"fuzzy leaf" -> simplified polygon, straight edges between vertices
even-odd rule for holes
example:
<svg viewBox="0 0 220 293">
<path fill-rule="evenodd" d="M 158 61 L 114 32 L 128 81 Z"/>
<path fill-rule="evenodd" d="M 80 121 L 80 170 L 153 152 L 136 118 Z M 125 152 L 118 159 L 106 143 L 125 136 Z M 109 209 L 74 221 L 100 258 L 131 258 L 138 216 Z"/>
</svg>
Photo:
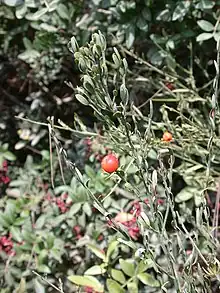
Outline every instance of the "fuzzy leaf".
<svg viewBox="0 0 220 293">
<path fill-rule="evenodd" d="M 133 276 L 135 272 L 135 268 L 133 263 L 126 261 L 122 259 L 119 260 L 119 261 L 121 268 L 125 274 L 131 277 Z"/>
<path fill-rule="evenodd" d="M 95 291 L 100 292 L 104 292 L 104 289 L 102 285 L 95 277 L 89 276 L 79 276 L 73 275 L 68 277 L 68 280 L 79 286 L 86 286 L 94 288 Z"/>
<path fill-rule="evenodd" d="M 121 286 L 120 284 L 115 281 L 111 279 L 107 279 L 107 286 L 109 293 L 125 293 L 125 291 Z"/>
<path fill-rule="evenodd" d="M 117 281 L 121 283 L 122 284 L 124 284 L 126 281 L 124 274 L 120 270 L 112 269 L 111 272 L 112 278 Z"/>
<path fill-rule="evenodd" d="M 151 287 L 159 287 L 160 285 L 160 283 L 151 275 L 147 273 L 141 273 L 137 275 L 138 278 L 142 283 Z"/>
</svg>

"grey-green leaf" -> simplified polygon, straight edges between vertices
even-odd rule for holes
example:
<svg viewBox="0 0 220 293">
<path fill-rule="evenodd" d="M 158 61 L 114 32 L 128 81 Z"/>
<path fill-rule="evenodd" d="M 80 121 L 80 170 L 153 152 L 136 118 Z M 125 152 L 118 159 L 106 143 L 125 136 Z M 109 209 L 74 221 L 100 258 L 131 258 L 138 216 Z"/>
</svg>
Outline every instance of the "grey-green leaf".
<svg viewBox="0 0 220 293">
<path fill-rule="evenodd" d="M 159 281 L 158 281 L 151 275 L 147 273 L 141 273 L 137 275 L 138 278 L 142 283 L 151 287 L 159 287 L 160 285 Z"/>
<path fill-rule="evenodd" d="M 120 284 L 115 281 L 111 279 L 107 279 L 107 284 L 108 292 L 111 293 L 125 293 L 125 291 L 121 286 Z"/>
<path fill-rule="evenodd" d="M 198 21 L 197 22 L 197 23 L 200 27 L 201 29 L 207 32 L 210 32 L 214 30 L 214 25 L 211 23 L 205 20 L 200 20 Z"/>
<path fill-rule="evenodd" d="M 134 264 L 128 261 L 126 261 L 122 259 L 119 260 L 119 261 L 121 268 L 125 274 L 131 277 L 134 275 L 135 271 L 135 269 Z"/>
<path fill-rule="evenodd" d="M 89 103 L 85 97 L 84 97 L 80 94 L 76 94 L 75 96 L 78 101 L 82 104 L 88 106 L 89 104 Z"/>
</svg>

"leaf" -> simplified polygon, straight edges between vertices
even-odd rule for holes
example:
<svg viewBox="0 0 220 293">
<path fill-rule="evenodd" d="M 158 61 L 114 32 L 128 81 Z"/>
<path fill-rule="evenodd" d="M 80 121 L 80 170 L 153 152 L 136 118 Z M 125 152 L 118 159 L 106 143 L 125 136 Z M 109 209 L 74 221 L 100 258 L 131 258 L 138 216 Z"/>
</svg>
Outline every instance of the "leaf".
<svg viewBox="0 0 220 293">
<path fill-rule="evenodd" d="M 122 284 L 124 284 L 126 281 L 126 279 L 123 273 L 124 272 L 119 271 L 121 270 L 112 269 L 111 272 L 112 278 L 117 281 L 121 283 Z"/>
<path fill-rule="evenodd" d="M 132 46 L 134 42 L 135 38 L 135 29 L 133 25 L 130 25 L 126 31 L 126 45 L 129 50 Z"/>
<path fill-rule="evenodd" d="M 197 42 L 204 41 L 209 39 L 213 37 L 213 34 L 211 33 L 201 33 L 203 34 L 198 35 L 196 39 Z"/>
<path fill-rule="evenodd" d="M 111 242 L 108 247 L 106 255 L 106 261 L 108 262 L 112 254 L 115 250 L 118 245 L 119 244 L 117 240 L 115 240 Z"/>
<path fill-rule="evenodd" d="M 172 20 L 172 21 L 181 20 L 182 20 L 189 10 L 191 3 L 190 5 L 190 1 L 182 1 L 178 2 L 176 7 L 173 13 Z"/>
<path fill-rule="evenodd" d="M 57 32 L 58 29 L 54 26 L 50 25 L 46 23 L 42 23 L 41 25 L 40 23 L 40 27 L 41 29 L 46 31 L 49 32 L 54 33 L 52 32 Z"/>
<path fill-rule="evenodd" d="M 92 179 L 96 177 L 96 173 L 93 168 L 92 169 L 89 165 L 85 165 L 85 172 L 88 176 L 88 177 Z"/>
<path fill-rule="evenodd" d="M 68 216 L 71 217 L 77 213 L 81 208 L 81 203 L 76 203 L 72 205 L 68 213 Z"/>
<path fill-rule="evenodd" d="M 83 206 L 83 210 L 86 214 L 86 215 L 90 217 L 92 214 L 92 210 L 89 204 L 87 203 L 89 202 L 85 202 Z"/>
<path fill-rule="evenodd" d="M 127 284 L 128 292 L 131 293 L 138 293 L 138 286 L 136 282 L 130 282 Z"/>
<path fill-rule="evenodd" d="M 98 257 L 103 260 L 105 259 L 105 255 L 103 251 L 95 246 L 96 245 L 91 244 L 87 244 L 87 247 Z"/>
<path fill-rule="evenodd" d="M 145 259 L 141 261 L 140 261 L 137 267 L 137 271 L 138 273 L 142 273 L 148 269 L 154 267 L 154 264 L 152 260 L 150 259 Z"/>
<path fill-rule="evenodd" d="M 104 274 L 106 271 L 107 270 L 103 268 L 99 265 L 95 265 L 86 270 L 84 274 L 87 275 L 97 275 Z"/>
<path fill-rule="evenodd" d="M 197 23 L 200 27 L 201 29 L 207 32 L 210 32 L 214 30 L 214 28 L 213 24 L 205 20 L 200 20 L 198 21 L 197 22 Z"/>
<path fill-rule="evenodd" d="M 131 277 L 135 274 L 135 268 L 133 263 L 126 261 L 122 259 L 119 260 L 119 261 L 121 269 L 122 269 L 125 274 Z"/>
<path fill-rule="evenodd" d="M 19 285 L 19 286 L 15 291 L 15 293 L 23 293 L 27 292 L 26 289 L 26 280 L 23 278 L 22 277 Z"/>
<path fill-rule="evenodd" d="M 115 281 L 111 279 L 107 279 L 107 286 L 109 293 L 125 293 L 125 291 L 121 286 L 120 284 Z"/>
<path fill-rule="evenodd" d="M 198 193 L 198 189 L 193 187 L 188 186 L 184 188 L 176 195 L 175 200 L 178 203 L 184 202 L 189 200 L 194 197 L 194 194 L 197 193 Z"/>
<path fill-rule="evenodd" d="M 69 20 L 70 18 L 69 11 L 67 7 L 63 4 L 61 4 L 63 3 L 59 4 L 57 8 L 57 12 L 61 18 Z"/>
<path fill-rule="evenodd" d="M 78 101 L 82 104 L 88 106 L 89 104 L 89 103 L 85 97 L 84 97 L 80 94 L 76 94 L 75 96 Z"/>
<path fill-rule="evenodd" d="M 34 21 L 36 21 L 40 19 L 46 12 L 47 14 L 48 8 L 43 8 L 41 9 L 36 12 L 35 13 L 26 15 L 27 20 Z"/>
<path fill-rule="evenodd" d="M 12 161 L 16 160 L 16 156 L 10 152 L 8 150 L 6 153 L 5 151 L 3 155 L 4 157 L 4 158 L 10 161 Z"/>
<path fill-rule="evenodd" d="M 40 229 L 44 226 L 47 216 L 48 215 L 43 214 L 42 215 L 41 214 L 35 223 L 35 227 L 36 229 Z"/>
<path fill-rule="evenodd" d="M 137 275 L 138 278 L 142 283 L 151 287 L 159 287 L 160 285 L 159 281 L 158 281 L 151 275 L 147 273 L 141 273 Z"/>
<path fill-rule="evenodd" d="M 90 276 L 81 276 L 73 275 L 68 277 L 68 280 L 79 286 L 86 286 L 94 288 L 95 291 L 100 292 L 104 292 L 104 288 L 102 284 L 94 277 Z"/>
<path fill-rule="evenodd" d="M 37 270 L 38 272 L 47 274 L 51 273 L 51 272 L 50 268 L 46 265 L 42 264 L 43 265 L 39 265 L 37 268 Z"/>
<path fill-rule="evenodd" d="M 201 2 L 200 0 L 196 6 L 197 9 L 205 10 L 210 9 L 212 9 L 215 4 L 215 1 L 205 0 L 201 0 Z"/>
<path fill-rule="evenodd" d="M 24 3 L 24 0 L 3 0 L 4 3 L 9 6 L 14 7 L 20 5 Z"/>
<path fill-rule="evenodd" d="M 27 6 L 25 4 L 24 2 L 24 4 L 17 7 L 16 10 L 15 14 L 17 18 L 18 19 L 22 19 L 25 15 L 27 11 Z"/>
<path fill-rule="evenodd" d="M 20 229 L 18 227 L 14 227 L 12 226 L 10 230 L 11 233 L 13 238 L 18 242 L 21 242 L 22 240 Z"/>
<path fill-rule="evenodd" d="M 34 283 L 35 293 L 45 293 L 45 287 L 41 284 L 37 278 L 35 280 L 34 278 Z"/>
</svg>

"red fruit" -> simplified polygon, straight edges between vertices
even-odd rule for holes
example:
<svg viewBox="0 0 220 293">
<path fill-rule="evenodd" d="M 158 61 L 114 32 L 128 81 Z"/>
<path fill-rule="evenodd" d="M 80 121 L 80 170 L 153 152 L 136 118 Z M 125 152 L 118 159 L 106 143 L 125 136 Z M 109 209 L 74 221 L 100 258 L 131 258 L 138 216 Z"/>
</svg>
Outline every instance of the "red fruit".
<svg viewBox="0 0 220 293">
<path fill-rule="evenodd" d="M 172 141 L 173 137 L 172 138 L 172 134 L 167 131 L 165 132 L 164 133 L 162 139 L 163 141 L 168 142 Z"/>
<path fill-rule="evenodd" d="M 108 154 L 110 155 L 107 155 L 102 159 L 101 164 L 102 169 L 108 173 L 112 173 L 116 171 L 118 169 L 119 165 L 119 161 L 117 157 L 113 154 Z"/>
</svg>

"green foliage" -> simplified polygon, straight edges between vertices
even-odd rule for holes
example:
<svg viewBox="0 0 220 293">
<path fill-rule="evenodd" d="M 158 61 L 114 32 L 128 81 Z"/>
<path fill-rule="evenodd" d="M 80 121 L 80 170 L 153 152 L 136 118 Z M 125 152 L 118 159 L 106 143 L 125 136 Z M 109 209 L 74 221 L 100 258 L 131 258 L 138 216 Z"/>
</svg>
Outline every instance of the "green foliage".
<svg viewBox="0 0 220 293">
<path fill-rule="evenodd" d="M 0 8 L 1 28 L 1 54 L 8 55 L 8 60 L 1 61 L 1 84 L 3 109 L 0 124 L 2 143 L 0 147 L 0 186 L 1 190 L 0 209 L 0 281 L 1 293 L 16 292 L 46 292 L 52 288 L 65 293 L 93 288 L 97 292 L 177 292 L 216 292 L 219 280 L 219 254 L 218 217 L 219 193 L 218 180 L 220 173 L 219 131 L 220 119 L 218 106 L 219 52 L 217 47 L 217 60 L 212 62 L 216 54 L 216 43 L 219 39 L 219 1 L 117 1 L 66 1 L 62 0 L 50 1 L 17 1 L 5 0 Z M 100 160 L 109 152 L 114 152 L 120 157 L 120 168 L 110 175 L 101 171 Z M 166 130 L 172 133 L 173 140 L 167 143 L 161 140 L 162 134 Z M 61 119 L 55 124 L 53 119 L 46 119 L 51 115 Z M 63 88 L 65 80 L 70 87 Z M 7 159 L 9 167 L 2 165 Z M 55 188 L 50 180 L 54 178 Z"/>
</svg>

